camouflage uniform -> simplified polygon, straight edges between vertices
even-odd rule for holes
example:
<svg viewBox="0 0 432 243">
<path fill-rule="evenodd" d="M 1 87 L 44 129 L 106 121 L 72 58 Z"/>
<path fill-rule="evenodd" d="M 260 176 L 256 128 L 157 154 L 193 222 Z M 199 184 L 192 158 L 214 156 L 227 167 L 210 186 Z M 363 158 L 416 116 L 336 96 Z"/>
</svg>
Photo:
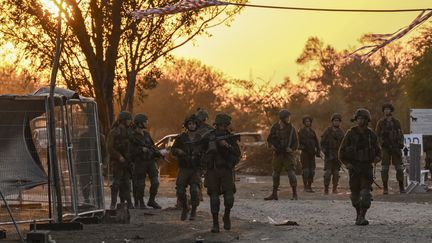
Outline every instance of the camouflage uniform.
<svg viewBox="0 0 432 243">
<path fill-rule="evenodd" d="M 159 179 L 158 177 L 159 173 L 155 159 L 160 155 L 154 149 L 154 143 L 149 133 L 144 128 L 140 129 L 136 128 L 135 129 L 131 137 L 131 155 L 134 167 L 133 178 L 133 192 L 136 206 L 138 203 L 141 208 L 146 208 L 144 202 L 145 180 L 147 175 L 149 176 L 150 184 L 148 205 L 159 209 L 160 207 L 155 201 L 159 186 Z M 135 118 L 135 127 L 139 123 L 147 121 L 147 117 L 142 114 L 138 114 Z M 142 150 L 146 148 L 146 151 Z"/>
<path fill-rule="evenodd" d="M 189 185 L 192 210 L 190 220 L 194 220 L 196 213 L 196 209 L 199 204 L 199 198 L 198 194 L 201 175 L 200 161 L 202 148 L 197 142 L 196 130 L 194 131 L 187 131 L 180 134 L 176 139 L 171 149 L 173 155 L 177 157 L 179 162 L 178 166 L 179 168 L 176 183 L 176 194 L 183 207 L 181 220 L 185 220 L 188 212 L 186 189 Z M 195 122 L 196 126 L 195 116 L 186 118 L 185 123 L 185 127 L 187 127 L 189 122 Z"/>
<path fill-rule="evenodd" d="M 365 219 L 366 211 L 370 208 L 372 199 L 373 167 L 373 163 L 378 161 L 380 156 L 380 146 L 379 148 L 377 137 L 373 130 L 367 127 L 367 123 L 364 127 L 356 126 L 348 130 L 343 139 L 340 147 L 339 154 L 340 160 L 345 164 L 349 171 L 349 184 L 351 192 L 351 201 L 354 208 L 356 208 L 357 213 L 356 224 L 359 225 L 365 225 L 369 222 Z M 355 120 L 359 117 L 364 117 L 366 121 L 370 121 L 370 113 L 365 109 L 358 109 L 355 116 Z"/>
<path fill-rule="evenodd" d="M 321 137 L 321 141 L 320 142 L 322 151 L 323 151 L 325 156 L 324 161 L 324 183 L 325 193 L 328 193 L 330 182 L 332 178 L 333 189 L 333 193 L 336 193 L 339 180 L 339 173 L 341 166 L 339 159 L 338 152 L 341 143 L 344 136 L 344 131 L 339 127 L 332 126 L 327 128 L 324 132 Z M 332 115 L 332 121 L 338 118 L 341 122 L 341 117 L 337 114 L 339 116 Z"/>
<path fill-rule="evenodd" d="M 113 127 L 108 136 L 107 147 L 110 158 L 112 164 L 113 172 L 113 182 L 111 186 L 111 208 L 115 207 L 117 200 L 117 194 L 119 194 L 121 203 L 127 202 L 129 207 L 132 207 L 130 192 L 131 166 L 130 158 L 129 153 L 129 144 L 131 132 L 130 128 L 120 124 L 121 120 L 125 120 L 122 114 L 131 120 L 131 116 L 130 113 L 122 112 L 119 115 L 119 119 Z"/>
<path fill-rule="evenodd" d="M 310 127 L 305 126 L 299 130 L 298 137 L 299 135 L 299 148 L 301 151 L 301 155 L 300 157 L 302 165 L 304 189 L 308 192 L 313 192 L 312 185 L 314 178 L 316 166 L 315 157 L 317 154 L 319 157 L 320 151 L 319 144 L 317 136 L 314 130 Z M 308 120 L 312 123 L 312 117 L 304 117 L 303 122 L 305 125 L 305 121 Z"/>
<path fill-rule="evenodd" d="M 207 188 L 207 193 L 210 198 L 210 203 L 213 220 L 213 225 L 212 232 L 219 232 L 219 225 L 218 216 L 220 208 L 220 201 L 219 197 L 222 193 L 224 197 L 225 212 L 223 217 L 224 227 L 227 231 L 231 228 L 230 215 L 230 211 L 234 203 L 234 195 L 236 191 L 234 180 L 234 166 L 239 162 L 241 154 L 239 145 L 237 144 L 238 138 L 234 137 L 228 130 L 223 130 L 219 129 L 219 126 L 226 125 L 228 126 L 231 122 L 231 117 L 225 114 L 218 114 L 215 119 L 216 129 L 208 133 L 204 138 L 203 146 L 206 152 L 204 160 L 206 169 L 204 186 Z M 219 137 L 223 137 L 226 136 L 227 138 L 222 140 L 218 140 Z M 227 143 L 224 147 L 223 142 Z"/>
<path fill-rule="evenodd" d="M 296 151 L 298 147 L 298 141 L 297 134 L 296 130 L 291 123 L 287 124 L 281 120 L 289 117 L 290 113 L 286 110 L 282 110 L 279 114 L 280 121 L 272 126 L 270 130 L 270 134 L 268 136 L 267 141 L 270 146 L 274 148 L 273 161 L 272 159 L 273 172 L 272 176 L 273 182 L 273 192 L 270 196 L 265 198 L 265 200 L 278 200 L 277 192 L 280 184 L 280 176 L 283 169 L 284 169 L 288 172 L 288 176 L 293 192 L 293 199 L 297 199 L 297 193 L 296 189 L 297 185 L 297 181 L 295 171 L 296 160 L 295 159 L 294 151 Z"/>
<path fill-rule="evenodd" d="M 388 190 L 389 168 L 392 163 L 395 167 L 396 173 L 396 178 L 399 183 L 400 191 L 401 193 L 405 192 L 403 182 L 404 178 L 403 171 L 404 169 L 402 159 L 402 150 L 404 146 L 404 139 L 402 130 L 401 125 L 399 120 L 391 116 L 387 117 L 384 117 L 378 121 L 377 125 L 376 130 L 377 135 L 382 148 L 382 166 L 381 175 L 383 183 L 384 190 L 384 194 L 388 194 Z M 393 111 L 394 109 L 391 104 L 385 104 L 382 109 L 389 108 Z"/>
</svg>

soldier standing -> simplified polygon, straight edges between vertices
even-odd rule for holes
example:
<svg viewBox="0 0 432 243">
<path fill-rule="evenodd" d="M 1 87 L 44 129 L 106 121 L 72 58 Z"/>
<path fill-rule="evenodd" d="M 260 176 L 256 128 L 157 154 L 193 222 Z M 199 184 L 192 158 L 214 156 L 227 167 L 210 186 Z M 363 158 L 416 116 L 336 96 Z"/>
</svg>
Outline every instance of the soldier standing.
<svg viewBox="0 0 432 243">
<path fill-rule="evenodd" d="M 368 127 L 368 122 L 370 122 L 370 112 L 366 109 L 360 108 L 355 113 L 354 119 L 351 121 L 356 121 L 357 125 L 348 130 L 343 139 L 341 145 L 339 152 L 339 157 L 349 171 L 349 184 L 351 192 L 351 201 L 353 206 L 356 210 L 357 215 L 355 225 L 368 225 L 369 223 L 365 216 L 367 211 L 370 207 L 372 199 L 372 194 L 371 194 L 373 179 L 373 163 L 376 163 L 380 161 L 380 146 L 379 148 L 377 137 L 373 130 Z"/>
<path fill-rule="evenodd" d="M 204 160 L 206 171 L 204 184 L 207 189 L 207 193 L 210 198 L 210 204 L 213 221 L 212 233 L 219 233 L 219 224 L 220 196 L 223 193 L 225 210 L 223 217 L 224 229 L 229 230 L 231 229 L 230 213 L 234 203 L 234 195 L 236 191 L 234 180 L 234 166 L 239 162 L 241 154 L 239 146 L 237 142 L 239 138 L 235 136 L 228 130 L 231 123 L 231 117 L 226 114 L 222 113 L 215 116 L 215 129 L 209 132 L 203 139 L 203 145 L 206 152 Z"/>
<path fill-rule="evenodd" d="M 196 211 L 199 204 L 199 198 L 198 194 L 201 175 L 200 164 L 201 149 L 200 145 L 195 142 L 199 140 L 199 136 L 196 132 L 198 125 L 198 121 L 195 115 L 193 115 L 186 118 L 183 125 L 186 129 L 186 131 L 180 134 L 176 139 L 171 149 L 173 155 L 177 157 L 179 162 L 178 166 L 179 168 L 176 183 L 176 192 L 178 200 L 181 204 L 182 208 L 181 221 L 186 220 L 189 209 L 187 201 L 186 188 L 189 186 L 190 191 L 191 203 L 192 208 L 189 219 L 194 220 L 196 216 Z"/>
<path fill-rule="evenodd" d="M 294 153 L 298 147 L 298 141 L 296 129 L 293 126 L 290 121 L 290 117 L 291 113 L 287 109 L 283 109 L 278 113 L 279 121 L 272 126 L 267 141 L 270 147 L 274 149 L 273 162 L 272 160 L 273 170 L 272 178 L 273 180 L 273 190 L 272 194 L 263 200 L 278 200 L 278 190 L 280 183 L 280 175 L 283 168 L 288 172 L 288 176 L 292 190 L 292 200 L 298 200 L 297 191 L 297 181 L 295 171 L 295 165 L 296 163 Z"/>
<path fill-rule="evenodd" d="M 320 151 L 319 144 L 317 136 L 315 132 L 312 128 L 312 124 L 313 120 L 311 116 L 305 116 L 302 120 L 304 127 L 299 130 L 299 148 L 301 151 L 300 159 L 301 159 L 303 174 L 304 191 L 309 192 L 314 192 L 312 188 L 312 184 L 314 179 L 316 164 L 315 160 L 315 156 L 320 156 Z"/>
<path fill-rule="evenodd" d="M 401 127 L 400 121 L 392 116 L 392 114 L 394 111 L 394 106 L 390 103 L 386 103 L 382 106 L 382 110 L 384 114 L 384 117 L 378 121 L 377 125 L 376 130 L 377 135 L 382 148 L 382 166 L 381 175 L 383 183 L 383 194 L 388 194 L 388 188 L 389 170 L 390 164 L 394 165 L 396 172 L 396 178 L 399 184 L 400 193 L 405 193 L 405 190 L 403 180 L 403 173 L 402 150 L 404 146 L 404 140 L 403 133 Z"/>
<path fill-rule="evenodd" d="M 341 115 L 337 113 L 334 113 L 331 118 L 332 126 L 328 127 L 324 132 L 321 137 L 321 148 L 325 155 L 324 162 L 324 193 L 327 194 L 329 193 L 329 189 L 330 181 L 332 181 L 333 187 L 332 193 L 337 193 L 337 188 L 339 180 L 339 173 L 341 166 L 339 159 L 338 152 L 341 143 L 344 136 L 344 131 L 340 127 L 342 119 Z"/>
<path fill-rule="evenodd" d="M 133 208 L 130 193 L 131 164 L 130 160 L 129 151 L 130 127 L 132 120 L 132 114 L 126 111 L 123 111 L 119 113 L 117 121 L 114 124 L 108 136 L 107 147 L 112 165 L 113 169 L 113 182 L 111 186 L 111 209 L 115 209 L 117 202 L 117 195 L 120 195 L 120 203 L 127 202 L 128 208 Z"/>
<path fill-rule="evenodd" d="M 131 153 L 134 164 L 134 178 L 133 176 L 134 187 L 133 185 L 135 204 L 145 210 L 144 195 L 146 174 L 148 175 L 150 180 L 150 196 L 147 205 L 156 209 L 161 209 L 161 207 L 155 200 L 158 190 L 159 185 L 158 170 L 156 162 L 156 158 L 161 157 L 159 151 L 155 148 L 154 143 L 150 135 L 146 130 L 148 125 L 148 119 L 146 115 L 142 114 L 137 114 L 134 119 L 135 128 L 132 136 L 131 137 Z"/>
</svg>

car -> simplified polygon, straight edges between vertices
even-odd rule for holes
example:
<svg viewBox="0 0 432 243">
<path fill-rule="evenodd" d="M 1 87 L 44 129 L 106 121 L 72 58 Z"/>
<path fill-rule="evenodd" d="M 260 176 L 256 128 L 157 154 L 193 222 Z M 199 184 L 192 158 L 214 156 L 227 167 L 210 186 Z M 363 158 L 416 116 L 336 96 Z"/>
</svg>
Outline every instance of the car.
<svg viewBox="0 0 432 243">
<path fill-rule="evenodd" d="M 175 140 L 179 134 L 170 134 L 165 136 L 161 139 L 155 143 L 156 148 L 164 155 L 169 163 L 167 163 L 160 168 L 160 173 L 163 175 L 167 175 L 171 177 L 176 177 L 178 168 L 176 159 L 170 152 Z M 240 132 L 235 134 L 240 136 L 239 145 L 242 152 L 242 156 L 241 160 L 246 160 L 249 154 L 254 151 L 255 148 L 263 146 L 267 146 L 263 136 L 260 132 Z"/>
</svg>

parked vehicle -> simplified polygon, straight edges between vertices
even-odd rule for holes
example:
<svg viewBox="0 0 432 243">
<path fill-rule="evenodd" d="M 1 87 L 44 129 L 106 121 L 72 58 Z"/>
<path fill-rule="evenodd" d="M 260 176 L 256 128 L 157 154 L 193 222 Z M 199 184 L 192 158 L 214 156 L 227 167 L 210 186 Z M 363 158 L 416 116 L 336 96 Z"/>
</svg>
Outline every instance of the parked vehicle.
<svg viewBox="0 0 432 243">
<path fill-rule="evenodd" d="M 176 138 L 179 134 L 169 134 L 164 137 L 158 141 L 157 141 L 155 145 L 159 150 L 162 154 L 166 156 L 166 158 L 170 163 L 166 164 L 160 168 L 160 173 L 164 175 L 168 175 L 171 177 L 176 177 L 178 168 L 176 158 L 170 153 L 172 145 L 173 145 Z M 242 160 L 247 159 L 248 155 L 252 152 L 257 148 L 261 146 L 265 146 L 266 143 L 261 133 L 257 132 L 241 132 L 236 134 L 240 135 L 240 139 L 239 143 L 242 153 Z"/>
</svg>

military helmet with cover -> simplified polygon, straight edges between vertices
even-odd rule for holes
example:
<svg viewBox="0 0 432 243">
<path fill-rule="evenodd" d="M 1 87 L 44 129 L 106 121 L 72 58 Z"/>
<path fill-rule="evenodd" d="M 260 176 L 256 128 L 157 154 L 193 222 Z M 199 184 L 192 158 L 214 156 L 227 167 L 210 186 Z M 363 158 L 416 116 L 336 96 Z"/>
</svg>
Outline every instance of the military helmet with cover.
<svg viewBox="0 0 432 243">
<path fill-rule="evenodd" d="M 279 119 L 283 120 L 289 117 L 291 114 L 287 109 L 283 109 L 281 110 L 280 110 L 278 114 L 279 118 Z"/>
<path fill-rule="evenodd" d="M 382 111 L 384 112 L 385 109 L 388 108 L 392 111 L 390 112 L 394 112 L 394 108 L 395 109 L 392 103 L 388 102 L 386 104 L 385 102 L 382 106 Z"/>
<path fill-rule="evenodd" d="M 332 114 L 331 119 L 331 121 L 337 120 L 342 121 L 342 117 L 341 114 L 337 113 L 333 113 L 335 114 Z"/>
<path fill-rule="evenodd" d="M 198 125 L 198 117 L 194 114 L 191 115 L 186 117 L 183 123 L 183 127 L 187 129 L 188 129 L 188 123 L 192 121 L 193 122 L 197 125 Z"/>
<path fill-rule="evenodd" d="M 305 124 L 306 120 L 308 120 L 312 123 L 313 122 L 313 118 L 311 116 L 307 115 L 305 115 L 302 119 L 302 123 Z"/>
<path fill-rule="evenodd" d="M 358 117 L 364 117 L 368 122 L 371 121 L 371 115 L 369 111 L 370 110 L 368 110 L 364 108 L 361 108 L 357 109 L 354 115 L 354 118 L 351 120 L 353 121 L 357 120 Z"/>
<path fill-rule="evenodd" d="M 121 111 L 118 115 L 118 119 L 119 121 L 128 120 L 132 120 L 132 114 L 130 112 L 126 111 Z"/>
<path fill-rule="evenodd" d="M 215 122 L 213 122 L 217 125 L 230 125 L 231 123 L 232 118 L 228 114 L 222 113 L 218 113 L 220 114 L 217 114 L 215 118 Z"/>
<path fill-rule="evenodd" d="M 148 117 L 144 114 L 137 114 L 134 119 L 134 123 L 136 124 L 140 123 L 144 123 L 148 121 Z"/>
</svg>

